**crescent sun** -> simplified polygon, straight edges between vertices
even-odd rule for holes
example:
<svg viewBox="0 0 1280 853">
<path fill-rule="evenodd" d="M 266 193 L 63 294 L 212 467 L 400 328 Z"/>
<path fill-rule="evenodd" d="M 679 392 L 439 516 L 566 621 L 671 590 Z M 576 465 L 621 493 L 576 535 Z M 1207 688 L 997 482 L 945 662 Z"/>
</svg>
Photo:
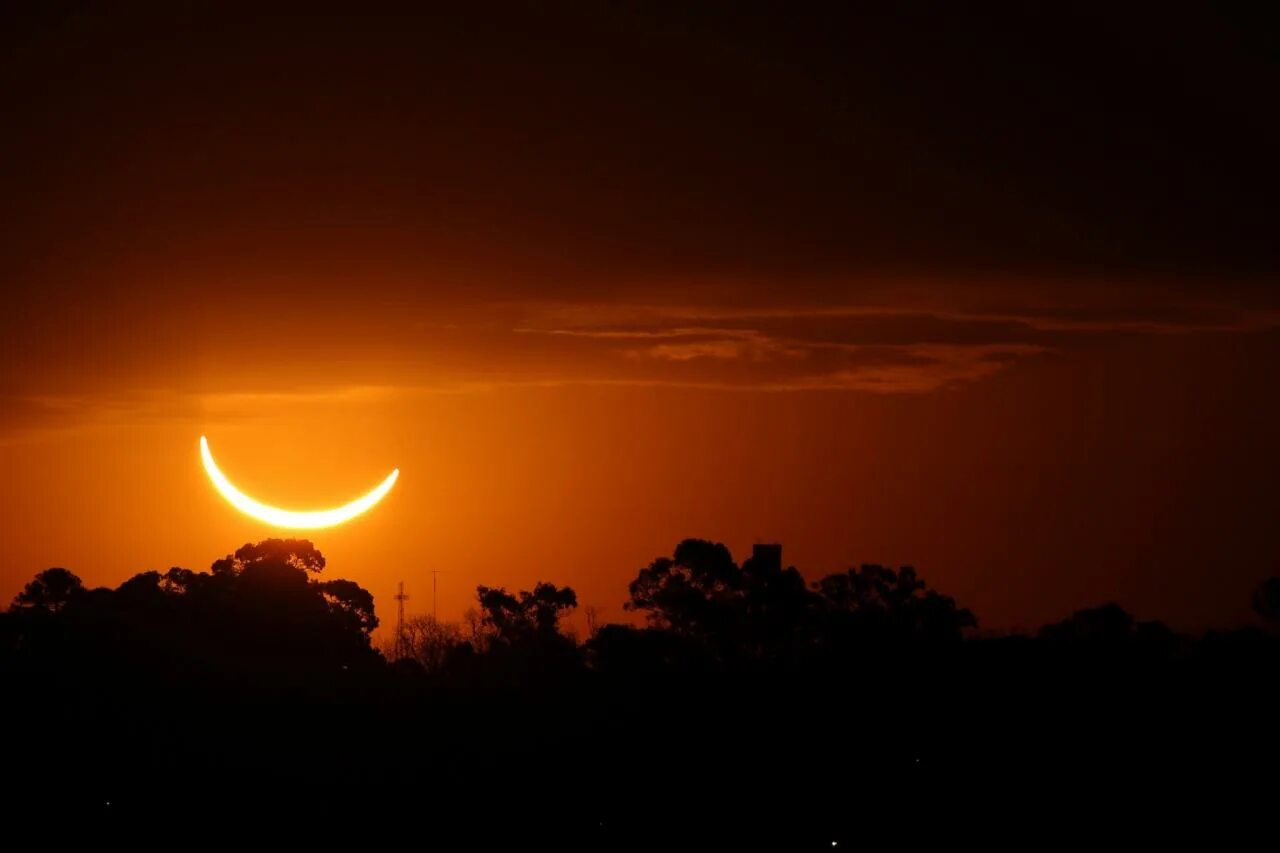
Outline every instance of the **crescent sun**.
<svg viewBox="0 0 1280 853">
<path fill-rule="evenodd" d="M 292 511 L 264 504 L 243 493 L 222 473 L 215 463 L 205 436 L 200 437 L 200 451 L 205 470 L 216 489 L 230 504 L 243 513 L 268 524 L 281 528 L 314 529 L 331 527 L 345 522 L 365 512 L 374 506 L 392 489 L 398 478 L 399 470 L 395 469 L 375 488 L 364 495 L 342 506 L 329 509 L 309 511 Z"/>
</svg>

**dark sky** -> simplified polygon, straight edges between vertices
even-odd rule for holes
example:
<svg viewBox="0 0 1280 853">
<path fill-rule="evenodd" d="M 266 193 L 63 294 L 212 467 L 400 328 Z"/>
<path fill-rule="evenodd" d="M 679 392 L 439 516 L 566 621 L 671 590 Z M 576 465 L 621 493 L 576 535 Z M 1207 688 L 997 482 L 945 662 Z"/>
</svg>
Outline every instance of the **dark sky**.
<svg viewBox="0 0 1280 853">
<path fill-rule="evenodd" d="M 5 176 L 10 244 L 29 245 L 33 237 L 93 252 L 118 241 L 217 242 L 227 249 L 325 242 L 323 233 L 358 229 L 394 247 L 408 242 L 458 265 L 509 264 L 530 274 L 623 264 L 634 274 L 776 270 L 843 273 L 855 269 L 1265 275 L 1275 269 L 1276 249 L 1268 216 L 1277 187 L 1276 20 L 1224 4 L 1217 10 L 1116 11 L 1113 4 L 1048 12 L 1031 4 L 854 11 L 855 4 L 483 4 L 469 13 L 327 15 L 308 3 L 293 13 L 246 14 L 226 4 L 90 5 L 50 3 L 9 14 L 4 39 Z"/>
<path fill-rule="evenodd" d="M 171 424 L 182 435 L 288 398 L 350 400 L 349 389 L 383 388 L 394 402 L 429 389 L 489 394 L 514 431 L 581 438 L 581 420 L 666 462 L 671 475 L 742 492 L 754 474 L 723 472 L 705 421 L 677 439 L 647 442 L 636 424 L 733 415 L 743 461 L 776 455 L 791 494 L 756 500 L 749 522 L 695 509 L 647 520 L 607 554 L 616 563 L 566 579 L 619 598 L 633 569 L 688 534 L 728 539 L 740 550 L 759 534 L 786 534 L 823 571 L 865 558 L 914 563 L 1005 625 L 1109 598 L 1193 625 L 1238 618 L 1252 581 L 1274 566 L 1274 381 L 1280 343 L 1274 203 L 1280 184 L 1280 19 L 1252 5 L 1039 4 L 519 3 L 405 13 L 375 4 L 330 12 L 313 3 L 265 13 L 248 4 L 50 4 L 8 4 L 0 28 L 0 278 L 4 285 L 0 442 L 14 478 L 72 433 L 91 457 L 93 425 Z M 631 519 L 623 507 L 566 495 L 572 537 L 619 535 L 581 518 Z M 62 558 L 59 547 L 31 547 L 12 578 Z M 1067 544 L 1103 555 L 1083 582 Z M 543 574 L 581 556 L 544 543 Z M 1217 554 L 1234 564 L 1218 593 L 1206 596 Z M 586 463 L 606 482 L 625 476 L 613 458 Z M 796 508 L 794 493 L 822 495 L 822 513 Z M 917 549 L 907 519 L 934 518 Z M 163 557 L 138 546 L 108 564 Z M 417 424 L 421 409 L 395 402 L 397 416 Z M 1017 583 L 982 566 L 1017 564 Z M 533 485 L 512 484 L 513 514 Z M 850 491 L 839 477 L 878 478 Z M 882 504 L 854 497 L 882 488 Z"/>
</svg>

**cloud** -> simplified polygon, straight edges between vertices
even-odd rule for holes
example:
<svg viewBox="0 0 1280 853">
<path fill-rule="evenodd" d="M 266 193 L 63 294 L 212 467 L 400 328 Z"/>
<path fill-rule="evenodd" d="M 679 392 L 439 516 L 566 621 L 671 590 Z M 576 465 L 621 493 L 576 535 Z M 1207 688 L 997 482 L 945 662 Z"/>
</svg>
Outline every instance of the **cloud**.
<svg viewBox="0 0 1280 853">
<path fill-rule="evenodd" d="M 983 380 L 1028 359 L 1078 346 L 1101 336 L 1217 334 L 1246 333 L 1280 327 L 1280 313 L 1222 306 L 1158 305 L 1140 310 L 1120 304 L 970 308 L 936 308 L 925 304 L 792 306 L 737 308 L 702 305 L 679 307 L 579 304 L 531 306 L 529 321 L 514 330 L 517 334 L 567 342 L 579 365 L 596 365 L 601 372 L 627 371 L 631 381 L 662 385 L 770 391 L 848 391 L 887 394 L 921 394 Z"/>
<path fill-rule="evenodd" d="M 402 390 L 383 386 L 347 386 L 324 389 L 265 391 L 230 391 L 188 392 L 165 389 L 128 390 L 80 393 L 28 395 L 13 394 L 1 399 L 4 415 L 0 422 L 0 441 L 9 442 L 56 432 L 120 426 L 135 427 L 159 424 L 186 423 L 198 428 L 211 422 L 235 423 L 268 417 L 286 409 L 348 405 L 363 405 L 393 398 Z"/>
<path fill-rule="evenodd" d="M 698 333 L 738 333 L 778 326 L 819 328 L 842 324 L 846 327 L 911 328 L 927 334 L 930 328 L 948 328 L 953 334 L 969 327 L 1040 332 L 1179 334 L 1210 332 L 1248 332 L 1280 327 L 1280 310 L 1199 303 L 1068 303 L 1037 306 L 1016 305 L 958 308 L 922 300 L 901 303 L 733 308 L 710 305 L 671 306 L 602 304 L 550 304 L 531 306 L 529 311 L 538 321 L 515 331 L 599 338 L 677 337 Z"/>
<path fill-rule="evenodd" d="M 866 362 L 811 375 L 801 375 L 780 386 L 777 390 L 831 390 L 879 393 L 926 393 L 989 377 L 1015 361 L 1044 353 L 1046 348 L 1027 345 L 981 345 L 959 346 L 923 344 L 883 349 L 879 357 Z M 849 352 L 858 353 L 857 347 Z"/>
<path fill-rule="evenodd" d="M 669 334 L 658 334 L 650 337 L 667 340 L 661 343 L 624 350 L 625 355 L 634 359 L 679 362 L 688 362 L 700 359 L 710 359 L 723 361 L 744 360 L 758 364 L 776 359 L 802 358 L 807 355 L 805 348 L 791 345 L 753 330 L 711 329 L 682 329 Z"/>
<path fill-rule="evenodd" d="M 834 392 L 888 394 L 926 394 L 980 382 L 1050 353 L 1066 354 L 1108 337 L 1247 334 L 1280 327 L 1280 312 L 1231 306 L 1086 299 L 1078 303 L 1023 305 L 1002 294 L 945 305 L 930 303 L 926 295 L 883 304 L 737 306 L 706 304 L 679 306 L 585 302 L 488 305 L 431 326 L 405 318 L 405 332 L 376 341 L 342 341 L 329 351 L 280 352 L 271 378 L 235 360 L 235 353 L 209 352 L 203 358 L 234 366 L 215 386 L 179 388 L 157 386 L 121 370 L 99 385 L 0 388 L 0 441 L 66 429 L 176 422 L 193 424 L 246 422 L 284 411 L 360 406 L 422 394 L 476 394 L 504 389 L 579 386 L 660 387 L 758 392 Z M 296 384 L 320 372 L 332 378 L 324 387 Z"/>
</svg>

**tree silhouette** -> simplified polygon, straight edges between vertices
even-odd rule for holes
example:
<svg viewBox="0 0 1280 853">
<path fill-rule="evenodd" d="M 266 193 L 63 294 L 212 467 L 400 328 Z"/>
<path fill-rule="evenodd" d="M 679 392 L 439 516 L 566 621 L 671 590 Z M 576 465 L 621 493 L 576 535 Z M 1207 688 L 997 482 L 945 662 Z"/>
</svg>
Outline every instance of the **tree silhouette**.
<svg viewBox="0 0 1280 853">
<path fill-rule="evenodd" d="M 534 640 L 546 640 L 560 637 L 558 626 L 560 618 L 578 605 L 575 592 L 570 587 L 557 587 L 552 583 L 539 582 L 532 591 L 520 591 L 518 596 L 510 594 L 503 588 L 477 587 L 477 597 L 480 605 L 483 623 L 498 641 L 513 644 Z"/>
<path fill-rule="evenodd" d="M 55 613 L 62 610 L 73 599 L 85 594 L 85 589 L 80 578 L 65 568 L 50 568 L 38 573 L 13 600 L 13 608 L 27 608 Z"/>
<path fill-rule="evenodd" d="M 1118 678 L 1140 671 L 1151 673 L 1160 672 L 1182 652 L 1183 639 L 1162 623 L 1139 621 L 1116 603 L 1110 603 L 1080 610 L 1060 622 L 1043 626 L 1037 634 L 1048 660 L 1076 670 L 1086 670 L 1095 678 L 1104 676 Z"/>
<path fill-rule="evenodd" d="M 631 582 L 628 609 L 645 612 L 652 628 L 689 640 L 720 665 L 777 665 L 818 655 L 841 657 L 872 645 L 902 650 L 927 645 L 954 644 L 977 622 L 970 611 L 958 608 L 953 599 L 928 589 L 910 566 L 897 570 L 870 564 L 822 579 L 809 589 L 797 569 L 784 566 L 767 551 L 746 560 L 739 568 L 724 544 L 687 539 L 678 545 L 670 558 L 657 558 Z M 634 658 L 643 648 L 660 646 L 636 637 L 625 638 L 616 632 L 605 640 L 617 646 L 625 642 L 627 650 L 615 649 L 609 654 L 616 658 Z"/>
<path fill-rule="evenodd" d="M 271 539 L 245 546 L 215 562 L 207 574 L 179 567 L 140 573 L 122 582 L 116 590 L 86 590 L 76 576 L 62 567 L 41 571 L 15 599 L 11 610 L 16 616 L 32 615 L 13 626 L 24 648 L 67 659 L 110 659 L 125 667 L 184 667 L 197 664 L 217 669 L 253 672 L 291 668 L 336 669 L 375 662 L 368 638 L 378 623 L 371 594 L 350 580 L 317 580 L 326 563 L 322 554 L 306 539 Z"/>
<path fill-rule="evenodd" d="M 481 627 L 495 638 L 507 642 L 516 642 L 528 633 L 530 626 L 519 600 L 516 596 L 510 594 L 503 588 L 492 588 L 482 585 L 477 587 L 477 597 L 481 610 Z"/>
<path fill-rule="evenodd" d="M 574 640 L 559 630 L 559 620 L 577 605 L 576 595 L 571 588 L 540 582 L 531 590 L 513 594 L 500 587 L 477 586 L 479 609 L 475 616 L 473 639 L 470 645 L 455 647 L 450 657 L 467 678 L 504 690 L 529 690 L 542 689 L 574 676 L 581 666 L 581 652 Z"/>
<path fill-rule="evenodd" d="M 870 788 L 892 790 L 902 814 L 916 814 L 932 786 L 915 784 L 934 761 L 944 774 L 988 757 L 1002 768 L 1027 753 L 1050 770 L 1086 760 L 1092 770 L 1119 755 L 1148 758 L 1176 743 L 1181 761 L 1197 743 L 1219 755 L 1267 742 L 1275 707 L 1268 697 L 1280 641 L 1261 629 L 1213 632 L 1198 641 L 1136 618 L 1115 604 L 1081 610 L 1031 636 L 976 637 L 974 615 L 926 584 L 913 569 L 868 564 L 806 584 L 796 567 L 783 567 L 777 549 L 762 549 L 738 566 L 724 544 L 688 539 L 637 573 L 628 609 L 648 616 L 648 626 L 601 625 L 581 648 L 561 627 L 579 601 L 571 588 L 541 581 L 528 591 L 482 586 L 464 625 L 409 618 L 410 662 L 391 666 L 369 646 L 377 622 L 372 595 L 351 580 L 324 578 L 325 557 L 305 539 L 271 539 L 241 547 L 200 572 L 180 567 L 140 572 L 113 589 L 87 589 L 65 568 L 40 572 L 0 617 L 0 671 L 20 712 L 6 730 L 22 733 L 56 727 L 60 737 L 10 745 L 11 764 L 25 781 L 48 766 L 46 789 L 73 775 L 93 779 L 94 801 L 119 778 L 138 788 L 203 779 L 215 792 L 260 783 L 268 809 L 290 796 L 308 800 L 316 784 L 394 775 L 425 760 L 448 769 L 432 798 L 464 790 L 482 818 L 492 821 L 514 803 L 540 812 L 539 827 L 578 819 L 580 810 L 563 806 L 570 793 L 596 830 L 624 814 L 641 814 L 655 792 L 697 768 L 701 799 L 692 820 L 723 818 L 746 785 L 769 780 L 867 777 Z M 815 808 L 813 791 L 768 791 L 751 788 L 759 811 L 790 833 L 846 809 L 847 791 Z M 583 767 L 557 758 L 593 750 L 641 756 L 627 777 L 575 790 Z M 533 768 L 537 791 L 494 783 L 495 768 Z M 1280 583 L 1271 578 L 1254 595 L 1255 608 L 1266 617 Z M 69 722 L 83 722 L 110 736 L 75 736 Z M 729 826 L 755 840 L 756 815 Z M 1196 697 L 1216 704 L 1218 717 L 1205 717 Z M 672 813 L 634 819 L 637 827 Z M 350 807 L 351 787 L 336 801 Z"/>
<path fill-rule="evenodd" d="M 744 578 L 727 547 L 722 544 L 698 539 L 686 539 L 677 545 L 671 558 L 660 557 L 650 563 L 629 586 L 630 600 L 624 605 L 626 609 L 643 611 L 652 625 L 681 635 L 703 637 L 722 633 L 732 627 L 739 617 Z"/>
<path fill-rule="evenodd" d="M 214 574 L 229 572 L 240 573 L 260 569 L 276 573 L 285 567 L 303 572 L 307 575 L 317 575 L 325 568 L 326 562 L 324 557 L 311 541 L 303 539 L 273 539 L 244 545 L 231 556 L 215 562 L 212 569 Z"/>
<path fill-rule="evenodd" d="M 341 618 L 349 620 L 354 628 L 368 635 L 378 626 L 379 622 L 374 612 L 374 601 L 371 593 L 349 580 L 336 579 L 317 583 L 318 587 L 325 600 L 329 604 L 330 612 Z"/>
<path fill-rule="evenodd" d="M 795 567 L 784 567 L 777 561 L 752 556 L 743 562 L 741 572 L 742 621 L 745 637 L 756 659 L 777 662 L 806 654 L 813 641 L 814 611 L 817 605 L 817 596 L 807 588 L 803 577 Z"/>
<path fill-rule="evenodd" d="M 465 646 L 470 650 L 474 650 L 468 641 L 461 624 L 441 621 L 428 614 L 406 617 L 403 628 L 403 635 L 408 655 L 424 672 L 433 673 L 443 670 L 452 656 L 458 653 L 460 647 Z M 393 635 L 384 637 L 381 648 L 384 658 L 393 659 L 398 639 Z"/>
<path fill-rule="evenodd" d="M 210 576 L 180 567 L 172 567 L 162 576 L 160 584 L 162 589 L 172 594 L 185 594 L 198 588 L 203 581 L 209 580 Z M 214 563 L 212 577 L 225 577 L 235 575 L 234 564 L 229 557 Z"/>
<path fill-rule="evenodd" d="M 539 582 L 532 591 L 521 591 L 520 596 L 521 607 L 528 617 L 535 632 L 542 636 L 549 636 L 558 632 L 559 619 L 569 611 L 577 607 L 577 595 L 570 587 L 556 587 L 553 583 Z"/>
<path fill-rule="evenodd" d="M 1251 604 L 1254 611 L 1268 626 L 1280 627 L 1280 577 L 1270 577 L 1260 583 L 1253 593 L 1251 599 Z"/>
<path fill-rule="evenodd" d="M 1109 603 L 1098 607 L 1082 609 L 1060 622 L 1044 626 L 1039 630 L 1039 638 L 1062 645 L 1070 644 L 1079 647 L 1104 647 L 1128 640 L 1132 635 L 1137 624 L 1135 618 L 1116 603 Z"/>
<path fill-rule="evenodd" d="M 836 642 L 847 643 L 852 641 L 911 644 L 922 642 L 931 644 L 956 642 L 961 639 L 963 630 L 976 627 L 976 618 L 969 610 L 956 607 L 954 599 L 929 589 L 909 565 L 896 570 L 875 564 L 863 564 L 858 569 L 827 576 L 813 585 L 820 596 L 827 621 L 826 630 Z"/>
<path fill-rule="evenodd" d="M 159 572 L 154 570 L 141 573 L 130 578 L 121 584 L 116 591 L 116 597 L 119 602 L 145 606 L 160 603 L 165 599 L 168 591 L 162 584 L 163 580 Z"/>
</svg>

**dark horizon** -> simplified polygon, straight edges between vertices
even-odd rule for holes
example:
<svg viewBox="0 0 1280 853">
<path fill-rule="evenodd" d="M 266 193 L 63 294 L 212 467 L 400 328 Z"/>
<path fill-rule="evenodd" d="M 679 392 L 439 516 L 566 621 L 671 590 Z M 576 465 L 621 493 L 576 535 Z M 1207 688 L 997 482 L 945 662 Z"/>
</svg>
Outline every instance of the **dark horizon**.
<svg viewBox="0 0 1280 853">
<path fill-rule="evenodd" d="M 1242 590 L 1240 609 L 1248 614 L 1236 625 L 1185 626 L 1169 625 L 1156 614 L 1139 618 L 1116 601 L 1101 599 L 1041 624 L 1015 620 L 1013 624 L 985 625 L 982 614 L 960 604 L 973 620 L 964 633 L 971 638 L 1034 636 L 1046 628 L 1065 623 L 1085 613 L 1117 609 L 1135 622 L 1153 625 L 1191 637 L 1237 630 L 1253 630 L 1270 625 L 1269 597 L 1277 593 L 1268 586 L 1276 575 L 1261 573 L 1252 585 Z M 476 617 L 475 597 L 460 614 L 438 613 L 440 574 L 449 582 L 449 569 L 421 572 L 411 567 L 402 571 L 395 593 L 384 598 L 369 596 L 370 612 L 380 604 L 379 614 L 396 613 L 400 595 L 404 595 L 406 617 L 411 620 L 429 620 L 444 625 L 460 625 Z M 632 609 L 626 598 L 626 586 L 621 587 L 617 598 L 576 602 L 557 624 L 579 643 L 590 630 L 591 622 L 643 628 L 647 620 L 643 612 Z M 824 579 L 871 568 L 910 572 L 928 577 L 929 571 L 909 563 L 885 564 L 853 561 L 836 573 L 808 570 L 787 562 L 784 542 L 768 541 L 752 543 L 742 560 L 775 564 L 778 569 L 794 573 L 805 588 L 819 589 Z M 389 617 L 377 619 L 368 636 L 376 649 L 390 660 L 394 660 L 395 630 Z M 704 542 L 724 551 L 726 556 L 736 560 L 734 550 L 724 543 L 688 536 L 680 542 Z M 148 569 L 130 577 L 154 573 L 203 571 L 173 564 L 169 569 Z M 319 537 L 302 535 L 283 539 L 274 536 L 263 542 L 311 542 Z M 36 575 L 49 571 L 69 571 L 83 586 L 77 566 L 58 566 L 40 570 Z M 214 569 L 230 556 L 211 561 Z M 504 588 L 486 585 L 483 575 L 478 588 Z M 245 543 L 242 548 L 260 547 L 262 543 Z M 110 582 L 95 589 L 112 590 Z M 357 569 L 346 573 L 358 575 L 368 573 Z M 529 586 L 543 583 L 541 577 Z"/>
<path fill-rule="evenodd" d="M 866 565 L 807 584 L 772 545 L 737 563 L 722 544 L 690 538 L 641 569 L 629 585 L 628 609 L 644 616 L 644 627 L 594 619 L 585 638 L 564 633 L 566 618 L 580 605 L 573 589 L 548 580 L 524 591 L 479 585 L 474 613 L 463 624 L 408 618 L 379 653 L 370 643 L 379 621 L 372 595 L 338 573 L 308 539 L 271 539 L 241 547 L 203 571 L 142 572 L 113 589 L 89 589 L 63 568 L 40 572 L 0 616 L 0 677 L 15 690 L 0 719 L 14 733 L 60 726 L 60 736 L 10 740 L 12 804 L 28 817 L 47 812 L 128 834 L 220 815 L 219 834 L 244 826 L 301 826 L 286 816 L 309 805 L 317 783 L 351 821 L 387 814 L 430 815 L 434 838 L 471 836 L 580 849 L 631 849 L 713 840 L 813 849 L 893 839 L 907 820 L 920 840 L 948 838 L 955 819 L 998 795 L 1008 829 L 1058 812 L 1058 799 L 1086 780 L 1099 810 L 1073 816 L 1082 829 L 1146 819 L 1127 798 L 1134 787 L 1166 809 L 1176 803 L 1202 811 L 1253 803 L 1245 770 L 1273 757 L 1275 744 L 1257 738 L 1272 726 L 1275 699 L 1265 677 L 1280 660 L 1280 576 L 1259 585 L 1251 602 L 1265 627 L 1187 637 L 1157 623 L 1137 621 L 1114 604 L 1088 609 L 1027 636 L 981 637 L 972 614 L 910 569 Z M 595 783 L 573 760 L 622 763 Z M 958 779 L 982 781 L 967 792 L 953 787 Z M 688 773 L 700 780 L 696 790 L 680 789 Z M 1173 825 L 1143 826 L 1159 838 Z M 1223 827 L 1210 817 L 1197 830 Z M 1125 804 L 1120 817 L 1104 803 Z"/>
</svg>

